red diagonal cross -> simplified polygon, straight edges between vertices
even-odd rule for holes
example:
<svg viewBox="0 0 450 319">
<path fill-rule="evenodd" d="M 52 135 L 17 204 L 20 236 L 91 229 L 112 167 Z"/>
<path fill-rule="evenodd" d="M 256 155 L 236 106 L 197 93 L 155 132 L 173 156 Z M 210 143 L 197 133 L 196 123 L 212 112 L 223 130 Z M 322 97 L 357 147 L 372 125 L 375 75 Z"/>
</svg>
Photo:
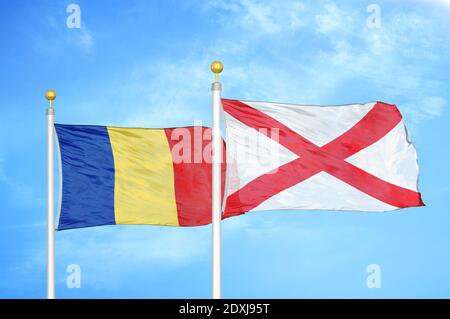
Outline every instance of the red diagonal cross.
<svg viewBox="0 0 450 319">
<path fill-rule="evenodd" d="M 273 118 L 262 112 L 240 101 L 222 99 L 223 110 L 246 125 L 255 129 L 271 138 L 270 129 L 278 129 L 279 133 L 277 142 L 301 157 L 279 167 L 273 171 L 258 177 L 247 184 L 242 188 L 228 196 L 225 211 L 225 217 L 239 214 L 253 209 L 272 196 L 305 180 L 318 173 L 323 171 L 337 178 L 363 192 L 390 205 L 400 208 L 415 206 L 423 206 L 420 193 L 398 186 L 383 180 L 344 160 L 347 158 L 378 141 L 393 129 L 401 121 L 402 116 L 395 106 L 379 102 L 357 123 L 345 133 L 320 148 L 316 145 Z"/>
</svg>

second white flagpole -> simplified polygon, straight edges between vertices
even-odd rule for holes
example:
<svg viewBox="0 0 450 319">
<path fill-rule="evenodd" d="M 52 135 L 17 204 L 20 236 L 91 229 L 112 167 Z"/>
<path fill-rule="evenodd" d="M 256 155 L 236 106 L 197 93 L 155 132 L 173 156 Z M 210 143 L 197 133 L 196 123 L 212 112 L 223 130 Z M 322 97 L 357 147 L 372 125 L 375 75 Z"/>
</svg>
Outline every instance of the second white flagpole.
<svg viewBox="0 0 450 319">
<path fill-rule="evenodd" d="M 221 85 L 219 81 L 219 75 L 223 69 L 222 62 L 216 61 L 211 64 L 211 69 L 215 76 L 215 82 L 212 83 L 213 117 L 212 128 L 212 249 L 212 299 L 221 299 L 222 295 L 221 292 L 222 288 L 221 273 L 221 225 L 222 209 L 221 186 L 221 173 L 222 151 L 221 135 L 220 131 Z"/>
<path fill-rule="evenodd" d="M 46 98 L 49 102 L 49 106 L 46 111 L 47 123 L 47 209 L 47 265 L 47 299 L 55 299 L 55 271 L 54 266 L 55 262 L 54 247 L 54 235 L 55 231 L 54 222 L 54 110 L 52 106 L 52 102 L 56 97 L 56 92 L 52 90 L 48 90 L 45 95 Z"/>
</svg>

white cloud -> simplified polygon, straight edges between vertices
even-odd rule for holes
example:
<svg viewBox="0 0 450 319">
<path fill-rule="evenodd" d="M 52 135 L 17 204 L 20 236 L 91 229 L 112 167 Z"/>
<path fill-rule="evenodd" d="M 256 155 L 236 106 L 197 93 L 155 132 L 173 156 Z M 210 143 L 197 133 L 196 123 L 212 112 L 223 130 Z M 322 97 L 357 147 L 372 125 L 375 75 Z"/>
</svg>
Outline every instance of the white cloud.
<svg viewBox="0 0 450 319">
<path fill-rule="evenodd" d="M 237 0 L 210 2 L 204 6 L 205 14 L 221 19 L 216 40 L 200 50 L 195 42 L 191 48 L 182 48 L 190 53 L 181 61 L 174 62 L 165 60 L 140 62 L 128 75 L 121 75 L 119 83 L 112 94 L 118 97 L 115 101 L 119 108 L 128 110 L 127 115 L 120 117 L 119 124 L 133 126 L 164 126 L 191 125 L 194 120 L 205 120 L 205 109 L 209 108 L 210 98 L 209 87 L 212 76 L 209 70 L 209 64 L 213 59 L 224 57 L 225 69 L 223 76 L 224 96 L 233 98 L 264 99 L 299 103 L 332 104 L 335 96 L 354 81 L 367 81 L 366 90 L 381 92 L 382 98 L 395 104 L 398 100 L 407 100 L 413 94 L 417 101 L 431 96 L 445 100 L 442 84 L 431 81 L 425 77 L 419 64 L 413 67 L 408 64 L 420 59 L 436 62 L 443 58 L 446 47 L 445 37 L 435 40 L 428 34 L 440 34 L 438 28 L 429 17 L 408 11 L 391 13 L 385 9 L 382 14 L 382 29 L 368 29 L 365 22 L 367 17 L 366 7 L 356 8 L 332 3 L 312 5 L 295 2 Z M 413 114 L 418 122 L 440 115 L 418 108 Z M 349 91 L 348 102 L 367 102 L 353 100 L 353 91 Z M 316 41 L 320 44 L 312 47 L 310 42 L 303 46 L 304 41 Z M 407 109 L 412 106 L 398 105 Z"/>
<path fill-rule="evenodd" d="M 341 32 L 346 31 L 352 22 L 352 18 L 347 12 L 347 14 L 337 7 L 337 5 L 333 3 L 324 5 L 324 12 L 316 15 L 315 19 L 317 26 L 317 32 L 327 34 L 340 31 Z"/>
<path fill-rule="evenodd" d="M 303 3 L 299 1 L 268 1 L 246 0 L 223 1 L 217 0 L 206 3 L 206 8 L 210 10 L 219 10 L 221 16 L 226 15 L 226 21 L 232 16 L 232 25 L 238 25 L 255 36 L 266 35 L 276 35 L 283 32 L 290 32 L 295 31 L 302 27 L 304 23 L 301 18 L 305 7 Z"/>
<path fill-rule="evenodd" d="M 422 65 L 442 62 L 450 48 L 445 40 L 441 38 L 442 34 L 439 30 L 439 25 L 429 17 L 412 12 L 396 12 L 392 14 L 384 13 L 382 17 L 383 21 L 382 28 L 378 29 L 361 28 L 364 17 L 348 9 L 344 11 L 333 6 L 324 9 L 329 13 L 326 18 L 322 18 L 318 21 L 341 21 L 329 25 L 325 23 L 325 29 L 319 23 L 319 29 L 333 35 L 328 39 L 332 49 L 325 49 L 318 52 L 316 61 L 310 64 L 312 72 L 317 72 L 317 76 L 324 85 L 324 92 L 331 90 L 352 79 L 359 79 L 365 81 L 385 98 L 392 99 L 385 102 L 395 103 L 400 100 L 403 104 L 397 106 L 410 115 L 414 126 L 425 120 L 430 120 L 443 114 L 447 103 L 445 85 L 441 82 L 430 79 Z M 348 29 L 336 35 L 335 31 L 344 28 Z M 438 35 L 431 38 L 430 34 Z"/>
<path fill-rule="evenodd" d="M 444 7 L 449 8 L 450 8 L 450 0 L 418 0 L 423 3 L 435 5 Z"/>
<path fill-rule="evenodd" d="M 193 43 L 189 46 L 184 44 L 182 50 L 189 53 L 180 61 L 175 62 L 164 59 L 139 61 L 128 74 L 121 74 L 106 84 L 101 84 L 100 95 L 78 103 L 76 108 L 81 112 L 106 106 L 110 109 L 108 117 L 101 113 L 102 121 L 109 120 L 108 124 L 134 126 L 164 126 L 191 125 L 194 120 L 211 120 L 204 114 L 210 103 L 209 87 L 212 77 L 208 65 L 215 58 L 223 58 L 225 63 L 224 79 L 224 93 L 229 97 L 273 100 L 304 103 L 330 103 L 338 91 L 346 89 L 345 85 L 351 81 L 368 80 L 378 91 L 397 99 L 411 95 L 411 91 L 420 98 L 431 96 L 446 99 L 441 84 L 426 87 L 430 90 L 423 93 L 427 80 L 419 65 L 410 66 L 413 60 L 422 59 L 437 63 L 445 57 L 449 47 L 448 37 L 429 16 L 406 10 L 401 12 L 382 10 L 382 29 L 367 29 L 366 24 L 367 13 L 364 6 L 356 6 L 319 1 L 313 3 L 296 1 L 216 0 L 200 4 L 206 15 L 217 21 L 217 37 L 208 44 Z M 64 23 L 50 16 L 47 23 L 56 34 L 64 39 L 64 46 L 75 48 L 87 54 L 95 48 L 95 37 L 83 21 L 82 29 L 67 29 Z M 35 40 L 41 50 L 61 50 L 48 44 L 48 40 L 38 36 Z M 353 92 L 349 92 L 349 102 L 355 102 L 352 97 Z M 386 81 L 386 73 L 392 81 Z"/>
<path fill-rule="evenodd" d="M 132 126 L 151 126 L 162 127 L 193 125 L 194 120 L 201 120 L 204 116 L 201 107 L 207 105 L 210 97 L 210 88 L 208 79 L 212 80 L 212 74 L 209 69 L 209 61 L 204 57 L 198 58 L 187 58 L 176 63 L 165 61 L 145 63 L 132 71 L 128 77 L 127 82 L 121 91 L 132 100 L 140 99 L 133 107 L 128 116 L 124 120 L 122 124 Z"/>
<path fill-rule="evenodd" d="M 84 52 L 89 54 L 92 50 L 94 46 L 94 37 L 92 32 L 86 27 L 82 27 L 81 29 L 75 31 L 79 32 L 73 36 L 73 40 L 69 40 L 69 42 L 72 41 Z"/>
<path fill-rule="evenodd" d="M 431 117 L 438 117 L 442 115 L 444 111 L 444 110 L 447 106 L 447 102 L 444 98 L 440 97 L 426 97 L 423 101 L 423 112 Z"/>
<path fill-rule="evenodd" d="M 406 113 L 410 116 L 413 122 L 409 129 L 413 132 L 417 132 L 417 125 L 426 120 L 431 120 L 438 117 L 442 116 L 445 110 L 448 106 L 447 100 L 441 97 L 433 96 L 422 96 L 418 97 L 413 97 L 408 103 L 404 105 L 404 109 Z"/>
<path fill-rule="evenodd" d="M 84 22 L 82 23 L 81 28 L 77 28 L 69 29 L 66 25 L 65 21 L 61 21 L 57 19 L 52 15 L 47 15 L 45 21 L 45 26 L 49 28 L 45 35 L 38 33 L 34 34 L 32 39 L 34 51 L 44 55 L 57 55 L 69 50 L 77 50 L 87 55 L 91 53 L 95 45 L 95 38 L 94 34 Z"/>
</svg>

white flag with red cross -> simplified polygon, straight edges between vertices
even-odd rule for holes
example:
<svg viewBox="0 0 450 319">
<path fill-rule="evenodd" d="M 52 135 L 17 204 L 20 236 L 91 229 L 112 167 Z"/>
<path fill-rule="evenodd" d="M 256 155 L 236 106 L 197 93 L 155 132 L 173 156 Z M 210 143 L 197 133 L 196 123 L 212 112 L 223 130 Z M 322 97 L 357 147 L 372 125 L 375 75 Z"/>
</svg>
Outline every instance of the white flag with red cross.
<svg viewBox="0 0 450 319">
<path fill-rule="evenodd" d="M 416 150 L 410 140 L 401 114 L 396 106 L 380 102 L 337 106 L 312 106 L 231 100 L 223 99 L 222 104 L 225 116 L 226 138 L 227 177 L 225 190 L 226 200 L 224 207 L 225 216 L 237 215 L 249 211 L 295 209 L 316 210 L 387 211 L 403 208 L 424 205 L 418 190 L 418 167 Z"/>
</svg>

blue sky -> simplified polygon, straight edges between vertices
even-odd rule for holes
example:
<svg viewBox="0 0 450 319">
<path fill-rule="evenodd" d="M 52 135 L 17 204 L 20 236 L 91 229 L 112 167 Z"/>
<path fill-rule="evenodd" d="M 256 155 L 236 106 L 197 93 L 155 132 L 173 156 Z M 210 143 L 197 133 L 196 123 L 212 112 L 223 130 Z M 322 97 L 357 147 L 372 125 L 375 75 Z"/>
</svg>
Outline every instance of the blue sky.
<svg viewBox="0 0 450 319">
<path fill-rule="evenodd" d="M 222 79 L 223 97 L 305 104 L 341 104 L 379 100 L 396 104 L 401 110 L 417 148 L 421 167 L 420 188 L 427 206 L 390 213 L 309 212 L 301 211 L 252 213 L 223 222 L 223 296 L 228 298 L 403 297 L 450 297 L 450 215 L 446 201 L 450 194 L 448 160 L 450 154 L 448 141 L 450 60 L 450 1 L 258 1 L 254 0 L 208 1 L 76 1 L 81 9 L 81 29 L 69 29 L 66 25 L 68 1 L 1 1 L 0 6 L 0 83 L 2 100 L 0 110 L 0 298 L 45 298 L 46 219 L 45 192 L 45 89 L 57 89 L 56 121 L 60 123 L 160 127 L 192 125 L 197 120 L 208 126 L 211 121 L 210 82 L 214 79 L 208 67 L 212 60 L 221 59 L 225 66 Z M 171 228 L 151 226 L 104 226 L 56 233 L 56 289 L 58 297 L 119 298 L 209 298 L 211 294 L 211 227 Z M 68 264 L 78 264 L 81 268 L 81 289 L 69 289 L 66 285 Z M 368 289 L 366 266 L 377 263 L 381 268 L 381 289 Z M 371 3 L 381 8 L 381 28 L 369 28 L 366 21 L 370 14 L 366 10 Z"/>
</svg>

